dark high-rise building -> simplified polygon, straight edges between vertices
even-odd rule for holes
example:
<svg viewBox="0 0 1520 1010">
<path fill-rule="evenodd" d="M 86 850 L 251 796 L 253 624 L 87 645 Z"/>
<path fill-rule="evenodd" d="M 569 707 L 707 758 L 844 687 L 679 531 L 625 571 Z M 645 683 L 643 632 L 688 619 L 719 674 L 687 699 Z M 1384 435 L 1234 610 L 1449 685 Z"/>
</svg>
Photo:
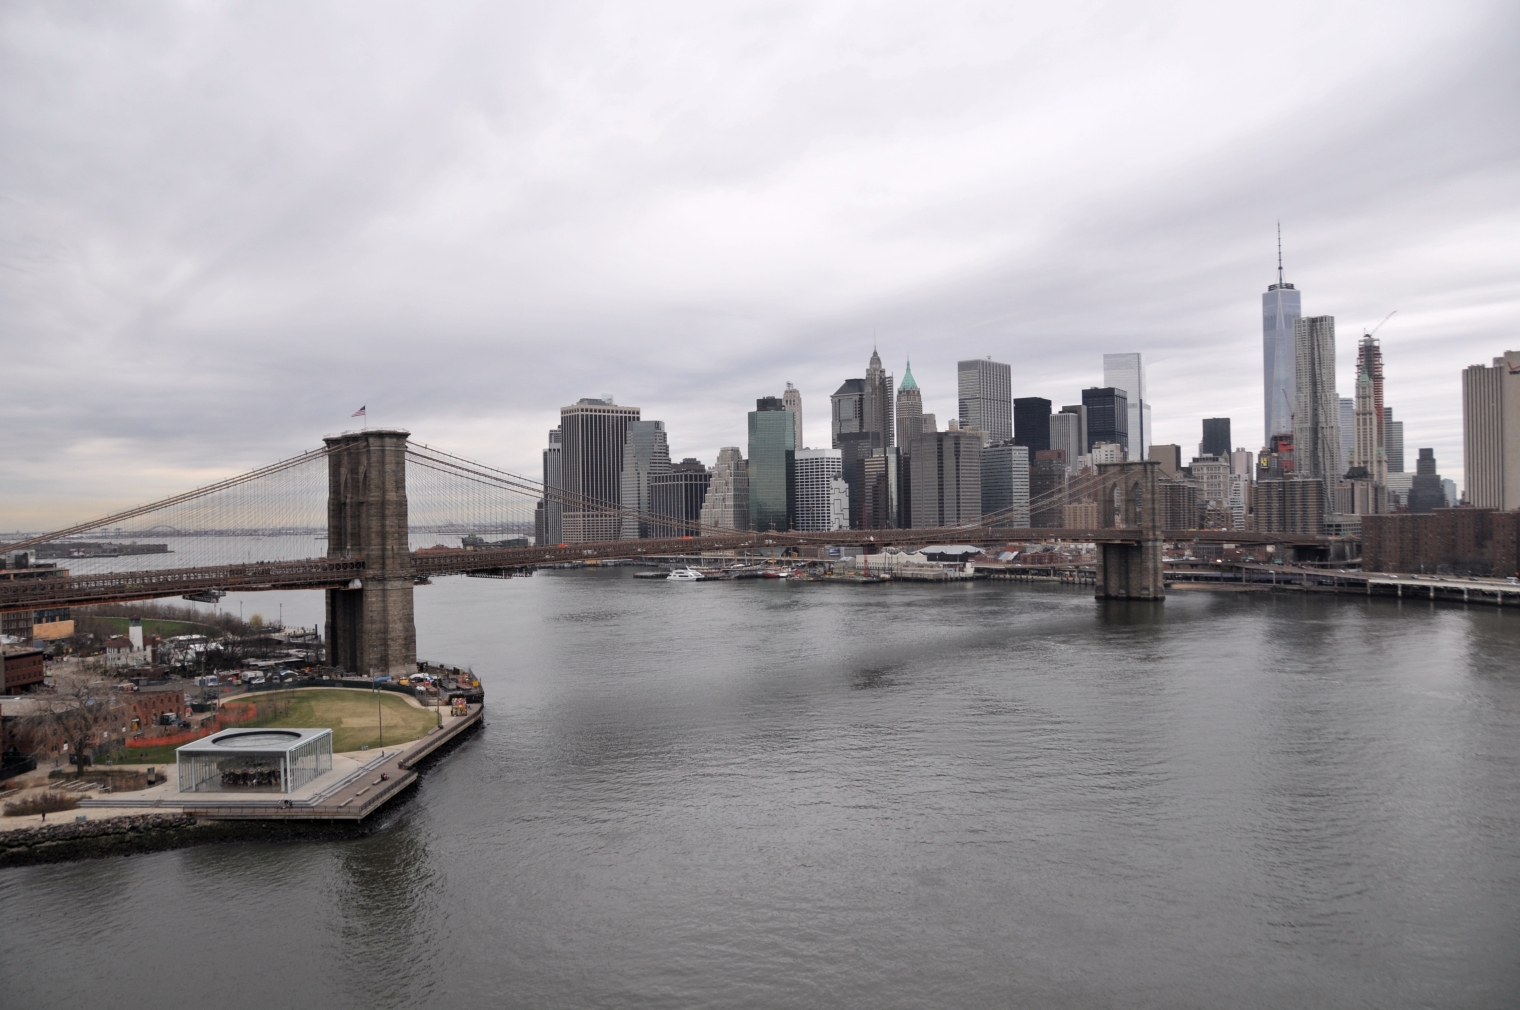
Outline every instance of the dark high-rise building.
<svg viewBox="0 0 1520 1010">
<path fill-rule="evenodd" d="M 865 383 L 864 379 L 847 379 L 831 397 L 831 448 L 841 448 L 841 436 L 858 433 L 866 430 Z"/>
<path fill-rule="evenodd" d="M 787 532 L 795 527 L 795 425 L 793 417 L 779 397 L 758 398 L 756 410 L 749 413 L 748 468 L 751 530 Z"/>
<path fill-rule="evenodd" d="M 1404 473 L 1404 455 L 1403 422 L 1394 420 L 1392 407 L 1384 407 L 1384 423 L 1388 469 L 1389 473 Z"/>
<path fill-rule="evenodd" d="M 977 523 L 981 515 L 980 460 L 982 433 L 972 430 L 950 430 L 923 434 L 916 443 L 911 459 L 913 528 L 923 529 Z"/>
<path fill-rule="evenodd" d="M 863 382 L 863 397 L 862 402 L 864 421 L 863 430 L 877 432 L 883 447 L 892 447 L 894 428 L 893 377 L 884 371 L 879 355 L 874 347 Z"/>
<path fill-rule="evenodd" d="M 995 442 L 1007 441 L 1013 437 L 1011 382 L 1011 367 L 1007 364 L 995 362 L 989 358 L 958 361 L 958 395 L 961 427 L 983 432 L 984 440 Z"/>
<path fill-rule="evenodd" d="M 1014 444 L 1028 449 L 1033 452 L 1051 449 L 1051 400 L 1037 397 L 1024 397 L 1013 399 Z"/>
<path fill-rule="evenodd" d="M 850 512 L 850 529 L 861 529 L 864 505 L 861 462 L 872 456 L 875 451 L 883 448 L 879 433 L 873 430 L 839 434 L 837 445 L 841 454 L 841 473 L 849 488 Z"/>
<path fill-rule="evenodd" d="M 1035 528 L 1046 529 L 1055 529 L 1064 527 L 1065 491 L 1068 473 L 1068 466 L 1063 450 L 1055 449 L 1036 452 L 1034 462 L 1030 465 L 1029 492 L 1030 525 Z"/>
<path fill-rule="evenodd" d="M 873 450 L 871 455 L 860 460 L 858 485 L 861 502 L 860 529 L 893 529 L 902 525 L 899 508 L 902 452 L 897 446 Z"/>
<path fill-rule="evenodd" d="M 1436 462 L 1432 448 L 1421 448 L 1416 462 L 1417 468 L 1412 480 L 1408 498 L 1408 510 L 1413 513 L 1427 513 L 1446 506 L 1447 502 L 1440 475 L 1436 472 Z"/>
<path fill-rule="evenodd" d="M 622 518 L 615 510 L 621 507 L 621 478 L 628 423 L 640 419 L 639 407 L 618 406 L 608 398 L 585 398 L 561 410 L 562 456 L 562 476 L 566 502 L 562 515 L 564 542 L 570 543 L 619 539 L 622 527 Z"/>
<path fill-rule="evenodd" d="M 1222 459 L 1228 459 L 1232 448 L 1231 439 L 1231 419 L 1227 418 L 1207 418 L 1202 420 L 1202 439 L 1199 456 L 1216 456 Z"/>
<path fill-rule="evenodd" d="M 651 475 L 649 481 L 652 513 L 661 518 L 652 524 L 650 535 L 657 538 L 670 538 L 697 534 L 695 527 L 699 520 L 712 475 L 700 461 L 694 458 L 687 458 L 672 465 L 668 471 Z"/>
<path fill-rule="evenodd" d="M 1091 452 L 1093 446 L 1099 443 L 1115 443 L 1121 446 L 1127 445 L 1128 403 L 1123 391 L 1113 387 L 1093 387 L 1082 391 L 1082 403 L 1087 413 L 1087 441 L 1083 452 Z"/>
</svg>

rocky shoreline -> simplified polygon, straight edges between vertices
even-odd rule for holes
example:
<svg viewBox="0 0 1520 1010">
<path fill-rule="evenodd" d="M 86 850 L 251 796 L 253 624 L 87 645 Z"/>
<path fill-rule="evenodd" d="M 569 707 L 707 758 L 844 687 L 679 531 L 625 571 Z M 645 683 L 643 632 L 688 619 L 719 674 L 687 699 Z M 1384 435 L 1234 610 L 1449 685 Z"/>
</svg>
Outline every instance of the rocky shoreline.
<svg viewBox="0 0 1520 1010">
<path fill-rule="evenodd" d="M 51 824 L 0 832 L 0 868 L 33 865 L 154 852 L 213 842 L 276 842 L 337 839 L 361 836 L 371 830 L 368 826 L 327 822 L 265 821 L 210 821 L 179 813 L 153 813 Z"/>
</svg>

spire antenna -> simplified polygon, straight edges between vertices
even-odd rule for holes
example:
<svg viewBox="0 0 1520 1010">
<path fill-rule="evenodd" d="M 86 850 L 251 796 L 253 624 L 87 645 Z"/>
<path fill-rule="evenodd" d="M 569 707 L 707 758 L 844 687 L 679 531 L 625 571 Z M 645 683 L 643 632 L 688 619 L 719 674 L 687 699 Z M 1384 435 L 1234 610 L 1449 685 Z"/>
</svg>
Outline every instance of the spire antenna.
<svg viewBox="0 0 1520 1010">
<path fill-rule="evenodd" d="M 1281 226 L 1280 219 L 1277 223 L 1277 234 L 1278 256 L 1279 263 L 1278 267 L 1279 277 L 1279 286 L 1283 285 L 1284 281 L 1284 275 L 1282 257 Z"/>
</svg>

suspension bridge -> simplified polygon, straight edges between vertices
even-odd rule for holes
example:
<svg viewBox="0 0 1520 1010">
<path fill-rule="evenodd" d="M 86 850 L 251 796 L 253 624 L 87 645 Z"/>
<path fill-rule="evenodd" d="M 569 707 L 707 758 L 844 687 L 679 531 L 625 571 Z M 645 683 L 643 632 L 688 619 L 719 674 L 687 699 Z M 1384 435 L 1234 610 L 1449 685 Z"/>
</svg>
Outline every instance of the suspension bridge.
<svg viewBox="0 0 1520 1010">
<path fill-rule="evenodd" d="M 414 586 L 438 575 L 522 572 L 541 565 L 597 559 L 628 559 L 830 546 L 884 547 L 1061 539 L 1097 545 L 1097 597 L 1159 600 L 1164 597 L 1162 543 L 1185 540 L 1306 545 L 1319 539 L 1232 531 L 1163 530 L 1156 521 L 1158 463 L 1106 464 L 1029 504 L 1036 515 L 1064 502 L 1098 502 L 1096 527 L 1086 529 L 1017 527 L 1008 512 L 983 515 L 973 524 L 926 529 L 866 529 L 811 532 L 724 529 L 592 499 L 413 441 L 405 430 L 374 429 L 326 437 L 323 447 L 228 479 L 75 525 L 0 545 L 0 555 L 53 545 L 50 557 L 68 557 L 67 544 L 83 537 L 112 540 L 175 536 L 176 551 L 72 562 L 68 574 L 49 575 L 49 569 L 11 570 L 0 582 L 0 611 L 38 610 L 234 591 L 325 590 L 329 663 L 358 673 L 396 673 L 415 669 Z M 526 543 L 540 501 L 624 521 L 624 528 L 654 528 L 665 536 L 556 544 Z M 417 543 L 433 531 L 516 535 L 506 546 L 473 536 L 459 546 Z M 227 537 L 241 535 L 250 543 L 242 560 L 228 558 Z"/>
</svg>

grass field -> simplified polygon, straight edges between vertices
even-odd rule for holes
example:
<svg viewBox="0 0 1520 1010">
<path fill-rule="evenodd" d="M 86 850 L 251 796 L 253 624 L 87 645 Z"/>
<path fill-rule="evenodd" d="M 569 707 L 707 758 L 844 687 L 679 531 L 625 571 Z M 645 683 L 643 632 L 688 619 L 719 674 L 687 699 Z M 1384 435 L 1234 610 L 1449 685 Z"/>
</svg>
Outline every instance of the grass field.
<svg viewBox="0 0 1520 1010">
<path fill-rule="evenodd" d="M 156 635 L 162 638 L 168 638 L 189 634 L 199 634 L 220 638 L 221 630 L 213 625 L 194 622 L 152 619 L 145 619 L 143 623 L 144 635 L 148 637 Z M 125 617 L 100 616 L 84 614 L 91 619 L 102 622 L 110 626 L 116 634 L 127 635 L 131 619 Z"/>
<path fill-rule="evenodd" d="M 434 711 L 413 706 L 406 698 L 391 692 L 371 692 L 340 688 L 306 688 L 293 691 L 263 693 L 253 696 L 260 704 L 260 716 L 248 723 L 239 723 L 238 727 L 313 728 L 332 728 L 335 752 L 355 751 L 366 745 L 373 748 L 381 745 L 383 724 L 383 744 L 390 746 L 419 739 L 437 724 Z M 383 721 L 377 711 L 377 706 L 383 710 Z"/>
<path fill-rule="evenodd" d="M 378 747 L 381 741 L 376 702 L 383 707 L 383 740 L 387 746 L 413 741 L 425 735 L 436 723 L 435 711 L 416 707 L 394 692 L 371 692 L 339 688 L 306 688 L 293 691 L 280 691 L 237 696 L 228 700 L 229 704 L 256 704 L 261 712 L 253 721 L 237 723 L 236 727 L 330 728 L 334 731 L 334 752 L 357 751 L 363 746 Z M 177 745 L 158 747 L 128 748 L 113 755 L 115 762 L 139 765 L 171 766 L 175 764 Z"/>
</svg>

